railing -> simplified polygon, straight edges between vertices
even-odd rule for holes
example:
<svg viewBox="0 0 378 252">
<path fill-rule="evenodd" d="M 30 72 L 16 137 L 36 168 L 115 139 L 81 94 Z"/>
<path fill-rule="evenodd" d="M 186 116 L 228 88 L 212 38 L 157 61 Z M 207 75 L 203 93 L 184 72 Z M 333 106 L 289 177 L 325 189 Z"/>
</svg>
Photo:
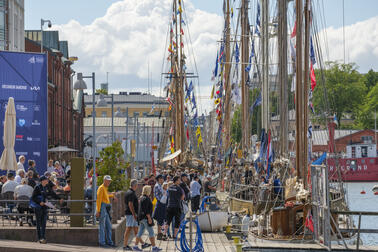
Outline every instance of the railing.
<svg viewBox="0 0 378 252">
<path fill-rule="evenodd" d="M 48 200 L 58 207 L 52 209 L 48 208 L 49 223 L 53 226 L 66 225 L 70 225 L 70 216 L 82 216 L 86 221 L 84 222 L 86 226 L 91 226 L 92 222 L 91 219 L 94 215 L 91 205 L 87 204 L 96 204 L 95 200 L 64 200 L 60 206 L 60 201 L 54 200 Z M 0 217 L 2 222 L 2 226 L 17 226 L 17 224 L 23 225 L 23 219 L 26 219 L 26 224 L 33 225 L 34 210 L 29 206 L 30 200 L 12 200 L 0 200 Z M 80 202 L 87 205 L 83 207 L 85 212 L 81 213 L 70 213 L 70 203 Z M 27 222 L 30 218 L 31 223 Z"/>
<path fill-rule="evenodd" d="M 230 188 L 230 196 L 234 198 L 244 200 L 251 201 L 255 204 L 257 203 L 278 202 L 282 203 L 284 187 L 282 186 L 275 186 L 271 184 L 255 185 L 247 185 L 243 184 L 231 183 Z M 280 192 L 276 193 L 274 191 L 275 188 L 280 189 Z"/>
<path fill-rule="evenodd" d="M 346 215 L 358 215 L 358 228 L 356 229 L 354 228 L 350 229 L 340 229 L 339 228 L 340 232 L 357 233 L 357 240 L 356 247 L 357 251 L 359 251 L 360 239 L 360 233 L 371 233 L 378 234 L 378 229 L 361 229 L 361 217 L 364 216 L 378 216 L 378 212 L 364 211 L 330 211 L 335 214 Z"/>
</svg>

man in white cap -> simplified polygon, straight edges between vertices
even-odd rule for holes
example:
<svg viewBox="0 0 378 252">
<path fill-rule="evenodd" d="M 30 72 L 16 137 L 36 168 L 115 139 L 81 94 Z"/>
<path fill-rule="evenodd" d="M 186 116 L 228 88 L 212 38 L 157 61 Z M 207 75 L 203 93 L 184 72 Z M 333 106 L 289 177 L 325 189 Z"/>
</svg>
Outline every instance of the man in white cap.
<svg viewBox="0 0 378 252">
<path fill-rule="evenodd" d="M 110 198 L 114 198 L 115 193 L 108 193 L 108 188 L 112 180 L 110 175 L 105 175 L 103 180 L 103 184 L 98 188 L 97 193 L 96 210 L 97 208 L 96 216 L 99 220 L 99 247 L 113 247 L 115 246 L 111 238 L 112 236 L 112 226 L 110 218 L 110 213 L 111 209 Z"/>
</svg>

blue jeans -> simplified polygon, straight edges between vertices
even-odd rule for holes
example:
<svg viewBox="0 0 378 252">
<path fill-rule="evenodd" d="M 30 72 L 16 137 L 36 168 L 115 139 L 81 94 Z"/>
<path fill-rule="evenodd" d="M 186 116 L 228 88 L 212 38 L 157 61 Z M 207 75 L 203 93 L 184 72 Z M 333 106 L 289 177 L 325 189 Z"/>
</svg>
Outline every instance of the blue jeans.
<svg viewBox="0 0 378 252">
<path fill-rule="evenodd" d="M 139 222 L 139 230 L 137 236 L 139 239 L 142 236 L 145 230 L 146 228 L 147 230 L 150 238 L 153 237 L 154 237 L 154 232 L 153 227 L 148 225 L 148 223 L 147 219 L 144 219 Z"/>
<path fill-rule="evenodd" d="M 47 216 L 47 208 L 45 207 L 36 207 L 34 209 L 36 217 L 36 223 L 38 240 L 45 239 L 46 239 L 45 235 Z"/>
<path fill-rule="evenodd" d="M 100 214 L 99 223 L 99 244 L 102 245 L 106 245 L 106 244 L 110 245 L 114 245 L 113 241 L 112 240 L 112 226 L 109 215 L 106 209 L 106 206 L 110 204 L 102 203 L 101 204 Z"/>
</svg>

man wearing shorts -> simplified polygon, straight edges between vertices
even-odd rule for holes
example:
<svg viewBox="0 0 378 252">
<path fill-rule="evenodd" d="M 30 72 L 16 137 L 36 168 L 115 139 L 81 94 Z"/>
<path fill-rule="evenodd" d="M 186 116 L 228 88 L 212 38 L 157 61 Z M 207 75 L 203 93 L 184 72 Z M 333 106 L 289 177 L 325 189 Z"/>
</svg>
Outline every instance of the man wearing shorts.
<svg viewBox="0 0 378 252">
<path fill-rule="evenodd" d="M 179 176 L 175 176 L 173 179 L 173 183 L 175 183 L 168 189 L 168 193 L 167 214 L 167 226 L 169 227 L 174 217 L 175 221 L 174 232 L 174 234 L 173 238 L 175 239 L 177 235 L 180 224 L 181 211 L 181 206 L 182 202 L 184 199 L 185 195 L 181 187 L 180 186 L 181 180 Z M 167 228 L 166 231 L 167 233 Z"/>
<path fill-rule="evenodd" d="M 139 202 L 136 194 L 135 191 L 137 188 L 138 184 L 137 180 L 133 179 L 132 179 L 130 183 L 130 189 L 126 192 L 125 199 L 126 212 L 125 210 L 126 217 L 126 229 L 124 235 L 124 245 L 123 250 L 128 251 L 132 251 L 133 249 L 128 245 L 130 233 L 133 229 L 135 236 L 136 236 L 138 232 L 138 223 L 137 219 L 138 207 Z M 148 247 L 151 245 L 146 243 L 141 245 L 143 249 Z"/>
</svg>

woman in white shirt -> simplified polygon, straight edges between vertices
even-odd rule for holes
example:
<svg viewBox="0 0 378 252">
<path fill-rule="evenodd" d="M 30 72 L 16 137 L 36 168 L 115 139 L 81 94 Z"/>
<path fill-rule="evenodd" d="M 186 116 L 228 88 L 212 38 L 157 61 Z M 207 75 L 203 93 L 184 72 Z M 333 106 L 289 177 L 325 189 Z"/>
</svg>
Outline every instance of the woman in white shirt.
<svg viewBox="0 0 378 252">
<path fill-rule="evenodd" d="M 33 188 L 32 187 L 28 185 L 28 180 L 25 178 L 23 178 L 20 185 L 16 186 L 14 193 L 15 200 L 21 196 L 26 196 L 30 198 L 31 197 L 33 192 Z"/>
</svg>

